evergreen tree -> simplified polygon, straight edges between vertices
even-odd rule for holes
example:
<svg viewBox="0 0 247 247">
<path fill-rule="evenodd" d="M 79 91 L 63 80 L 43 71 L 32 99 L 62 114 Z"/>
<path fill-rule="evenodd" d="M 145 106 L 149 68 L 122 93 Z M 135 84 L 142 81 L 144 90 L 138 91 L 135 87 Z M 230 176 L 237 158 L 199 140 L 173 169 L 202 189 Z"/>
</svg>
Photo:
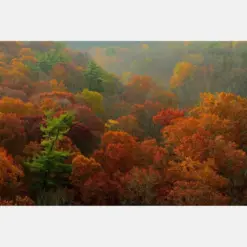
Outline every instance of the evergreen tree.
<svg viewBox="0 0 247 247">
<path fill-rule="evenodd" d="M 95 91 L 101 93 L 103 93 L 109 95 L 113 95 L 117 93 L 120 93 L 122 89 L 122 85 L 117 77 L 113 74 L 109 73 L 99 66 L 93 61 L 90 61 L 87 69 L 84 73 L 84 77 L 86 82 L 86 85 L 90 92 L 91 91 Z"/>
<path fill-rule="evenodd" d="M 35 55 L 37 62 L 34 64 L 30 62 L 25 62 L 28 67 L 33 71 L 40 72 L 49 73 L 50 70 L 51 72 L 52 67 L 58 63 L 66 63 L 70 60 L 66 53 L 63 52 L 64 46 L 64 44 L 62 43 L 56 43 L 56 45 L 54 49 L 50 49 L 49 51 L 45 52 L 36 52 Z"/>
<path fill-rule="evenodd" d="M 103 71 L 95 62 L 91 61 L 90 61 L 88 65 L 88 67 L 84 74 L 88 88 L 91 91 L 103 92 L 104 91 L 103 82 Z"/>
<path fill-rule="evenodd" d="M 41 153 L 35 157 L 30 161 L 25 162 L 24 168 L 31 178 L 31 192 L 38 196 L 38 195 L 44 191 L 48 191 L 51 189 L 57 189 L 68 185 L 68 179 L 65 178 L 69 176 L 73 167 L 69 164 L 65 164 L 65 160 L 71 153 L 64 151 L 60 151 L 56 148 L 59 141 L 63 139 L 64 135 L 68 132 L 73 121 L 74 117 L 71 113 L 65 113 L 56 118 L 53 118 L 53 111 L 45 112 L 46 118 L 46 124 L 41 126 L 41 130 L 43 133 L 43 139 L 41 143 L 43 149 Z"/>
</svg>

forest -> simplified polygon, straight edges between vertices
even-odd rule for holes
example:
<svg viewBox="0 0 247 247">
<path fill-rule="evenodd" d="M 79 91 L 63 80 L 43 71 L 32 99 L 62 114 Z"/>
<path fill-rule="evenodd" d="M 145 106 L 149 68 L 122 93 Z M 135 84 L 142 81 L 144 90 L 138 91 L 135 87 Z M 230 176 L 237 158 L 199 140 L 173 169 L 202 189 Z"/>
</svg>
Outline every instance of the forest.
<svg viewBox="0 0 247 247">
<path fill-rule="evenodd" d="M 247 42 L 189 42 L 56 42 L 48 41 L 44 42 L 0 41 L 0 205 L 8 206 L 63 205 L 239 205 L 247 205 Z"/>
</svg>

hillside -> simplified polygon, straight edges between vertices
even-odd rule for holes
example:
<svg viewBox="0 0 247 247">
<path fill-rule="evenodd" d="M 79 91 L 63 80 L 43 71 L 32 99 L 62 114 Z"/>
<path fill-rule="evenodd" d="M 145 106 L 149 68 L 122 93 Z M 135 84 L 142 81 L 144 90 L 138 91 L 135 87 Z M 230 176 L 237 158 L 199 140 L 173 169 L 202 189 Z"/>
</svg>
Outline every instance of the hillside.
<svg viewBox="0 0 247 247">
<path fill-rule="evenodd" d="M 246 42 L 124 42 L 71 43 L 48 42 L 0 42 L 0 205 L 247 205 L 247 113 L 247 47 Z"/>
</svg>

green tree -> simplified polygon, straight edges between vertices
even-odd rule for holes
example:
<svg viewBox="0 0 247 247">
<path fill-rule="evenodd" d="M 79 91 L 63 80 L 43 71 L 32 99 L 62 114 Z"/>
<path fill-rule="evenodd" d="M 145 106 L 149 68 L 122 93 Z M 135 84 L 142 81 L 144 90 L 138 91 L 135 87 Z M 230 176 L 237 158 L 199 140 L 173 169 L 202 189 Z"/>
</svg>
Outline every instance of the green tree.
<svg viewBox="0 0 247 247">
<path fill-rule="evenodd" d="M 102 92 L 104 91 L 103 82 L 104 82 L 103 75 L 103 71 L 95 62 L 91 61 L 90 61 L 88 65 L 88 67 L 84 74 L 85 80 L 86 78 L 86 83 L 90 91 Z"/>
<path fill-rule="evenodd" d="M 37 60 L 38 61 L 34 64 L 29 62 L 25 62 L 32 71 L 48 73 L 52 68 L 55 64 L 60 63 L 66 63 L 70 60 L 68 56 L 63 52 L 64 48 L 65 48 L 63 44 L 58 42 L 55 47 L 54 49 L 50 49 L 49 51 L 45 52 L 37 52 L 35 53 L 35 57 Z"/>
<path fill-rule="evenodd" d="M 110 73 L 109 73 L 96 64 L 94 61 L 90 61 L 87 69 L 84 73 L 84 77 L 86 82 L 86 87 L 90 90 L 88 91 L 93 91 L 106 94 L 108 95 L 112 95 L 118 93 L 120 93 L 122 89 L 122 85 L 120 81 L 114 74 Z"/>
<path fill-rule="evenodd" d="M 87 89 L 84 89 L 82 93 L 82 97 L 86 104 L 91 108 L 94 113 L 102 113 L 104 111 L 103 106 L 103 96 L 99 93 L 94 91 L 90 91 L 86 88 Z"/>
<path fill-rule="evenodd" d="M 73 121 L 74 117 L 71 113 L 65 113 L 54 119 L 54 115 L 52 111 L 44 113 L 46 114 L 46 122 L 45 126 L 41 124 L 41 130 L 43 133 L 43 139 L 41 145 L 43 148 L 42 152 L 31 160 L 32 161 L 28 160 L 24 165 L 26 172 L 31 178 L 30 185 L 31 193 L 38 197 L 42 192 L 46 192 L 52 189 L 58 189 L 68 184 L 68 180 L 65 178 L 72 172 L 72 166 L 69 164 L 65 164 L 65 160 L 70 154 L 69 152 L 57 150 L 57 145 L 59 141 L 63 139 L 64 135 L 68 132 Z"/>
</svg>

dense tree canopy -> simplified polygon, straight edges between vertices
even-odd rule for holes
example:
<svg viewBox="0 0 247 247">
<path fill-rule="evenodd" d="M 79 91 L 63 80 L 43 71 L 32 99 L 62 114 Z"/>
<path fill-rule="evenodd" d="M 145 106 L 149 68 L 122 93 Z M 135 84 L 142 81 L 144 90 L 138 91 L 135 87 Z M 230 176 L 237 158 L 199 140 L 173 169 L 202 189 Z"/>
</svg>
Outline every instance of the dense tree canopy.
<svg viewBox="0 0 247 247">
<path fill-rule="evenodd" d="M 82 43 L 83 52 L 71 42 L 0 42 L 0 205 L 247 205 L 247 85 L 246 81 L 247 59 L 247 42 L 168 42 Z"/>
</svg>

